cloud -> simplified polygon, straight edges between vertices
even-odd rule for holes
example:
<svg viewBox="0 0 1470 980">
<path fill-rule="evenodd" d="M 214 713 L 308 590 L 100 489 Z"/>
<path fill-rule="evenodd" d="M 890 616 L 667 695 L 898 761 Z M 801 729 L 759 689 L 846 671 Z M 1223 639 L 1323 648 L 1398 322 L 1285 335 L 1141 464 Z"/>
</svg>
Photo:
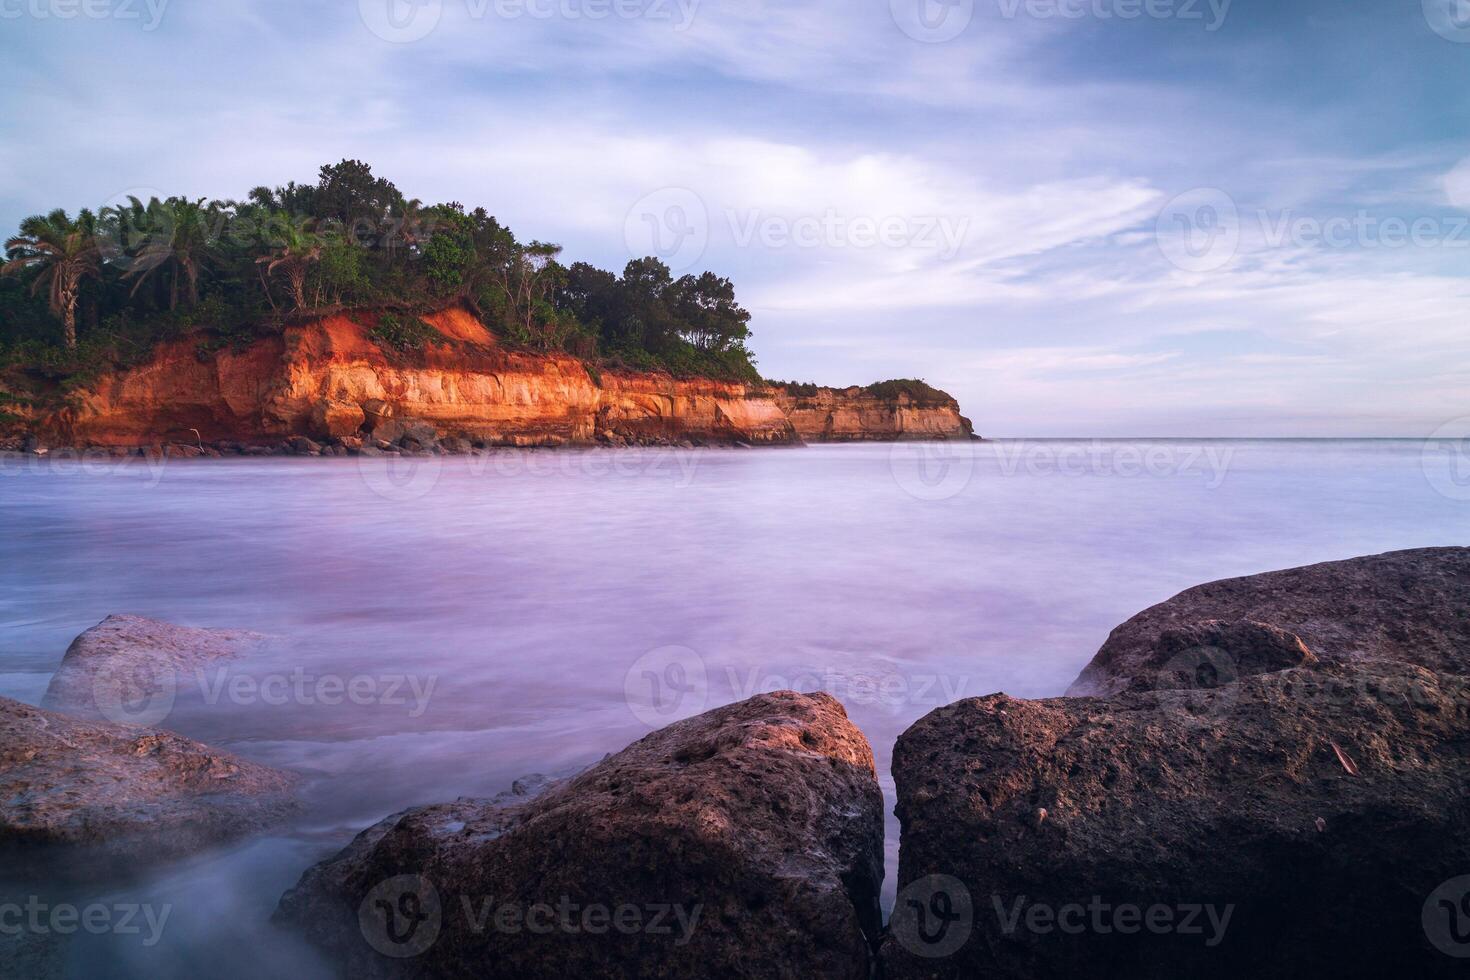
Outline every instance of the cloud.
<svg viewBox="0 0 1470 980">
<path fill-rule="evenodd" d="M 484 204 L 524 236 L 562 241 L 569 256 L 617 267 L 630 256 L 624 229 L 637 202 L 668 187 L 694 191 L 706 214 L 707 244 L 697 263 L 731 275 L 750 309 L 764 370 L 839 383 L 913 374 L 952 389 L 986 431 L 1117 434 L 1166 429 L 1226 434 L 1290 429 L 1418 434 L 1463 411 L 1467 250 L 1272 240 L 1277 221 L 1358 215 L 1449 221 L 1470 209 L 1470 118 L 1451 100 L 1423 97 L 1464 52 L 1391 11 L 1311 3 L 1232 9 L 1226 29 L 1207 34 L 1187 25 L 1001 18 L 985 3 L 953 41 L 927 45 L 901 31 L 884 3 L 854 5 L 844 0 L 706 0 L 664 4 L 668 17 L 500 16 L 482 2 L 443 0 L 440 20 L 421 41 L 399 44 L 374 36 L 355 4 L 307 5 L 276 0 L 218 0 L 207 5 L 170 4 L 156 32 L 126 22 L 6 20 L 7 87 L 0 91 L 0 222 L 59 205 L 92 207 L 131 189 L 237 198 L 255 184 L 311 179 L 318 165 L 348 156 L 369 160 L 413 197 Z M 1192 274 L 1169 264 L 1154 227 L 1162 202 L 1200 186 L 1223 189 L 1243 218 L 1239 247 L 1222 267 Z"/>
</svg>

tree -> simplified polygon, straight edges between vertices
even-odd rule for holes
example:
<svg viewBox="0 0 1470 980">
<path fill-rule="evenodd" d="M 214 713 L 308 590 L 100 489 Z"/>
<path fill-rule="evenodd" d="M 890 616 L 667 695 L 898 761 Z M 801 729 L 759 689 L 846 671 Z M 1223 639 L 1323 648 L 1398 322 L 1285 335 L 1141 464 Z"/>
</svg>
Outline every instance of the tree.
<svg viewBox="0 0 1470 980">
<path fill-rule="evenodd" d="M 21 223 L 20 234 L 5 243 L 9 260 L 0 269 L 0 273 L 14 276 L 26 271 L 38 272 L 31 289 L 37 294 L 44 287 L 48 289 L 48 302 L 52 312 L 62 318 L 64 341 L 68 349 L 76 349 L 76 308 L 83 280 L 100 276 L 100 254 L 96 238 L 96 222 L 93 213 L 84 209 L 73 222 L 61 208 L 43 216 L 31 216 Z"/>
<path fill-rule="evenodd" d="M 174 197 L 162 202 L 153 197 L 145 208 L 137 198 L 130 198 L 130 208 L 118 209 L 116 217 L 124 242 L 128 243 L 128 268 L 123 277 L 134 281 L 130 296 L 135 294 L 155 273 L 170 272 L 169 310 L 177 308 L 182 291 L 187 308 L 192 308 L 199 303 L 199 281 L 202 268 L 213 259 L 221 207 L 218 203 Z"/>
<path fill-rule="evenodd" d="M 730 349 L 735 344 L 743 341 L 751 334 L 747 327 L 751 315 L 736 303 L 733 282 L 710 272 L 705 272 L 697 277 L 686 274 L 665 291 L 667 303 L 680 335 L 687 341 L 702 350 L 718 352 Z"/>
<path fill-rule="evenodd" d="M 478 257 L 474 239 L 474 221 L 456 204 L 438 205 L 432 209 L 432 231 L 419 243 L 422 273 L 441 291 L 455 291 L 464 286 L 471 276 Z"/>
<path fill-rule="evenodd" d="M 359 244 L 376 244 L 392 215 L 403 208 L 404 197 L 390 180 L 373 176 L 370 165 L 360 161 L 344 159 L 337 164 L 321 166 L 313 213 L 317 217 L 339 223 L 349 234 L 350 239 Z"/>
<path fill-rule="evenodd" d="M 307 230 L 303 223 L 293 220 L 287 215 L 277 215 L 279 243 L 270 253 L 256 259 L 257 264 L 263 265 L 267 296 L 270 296 L 269 277 L 279 272 L 287 279 L 297 311 L 304 310 L 308 305 L 305 293 L 306 276 L 309 267 L 320 259 L 322 252 L 322 244 L 315 234 Z"/>
<path fill-rule="evenodd" d="M 499 269 L 500 283 L 509 301 L 510 313 L 519 331 L 526 337 L 538 336 L 535 327 L 536 315 L 552 294 L 560 281 L 561 266 L 555 261 L 561 250 L 560 246 L 534 240 Z M 547 335 L 543 333 L 540 338 L 543 347 L 548 346 L 546 342 Z"/>
</svg>

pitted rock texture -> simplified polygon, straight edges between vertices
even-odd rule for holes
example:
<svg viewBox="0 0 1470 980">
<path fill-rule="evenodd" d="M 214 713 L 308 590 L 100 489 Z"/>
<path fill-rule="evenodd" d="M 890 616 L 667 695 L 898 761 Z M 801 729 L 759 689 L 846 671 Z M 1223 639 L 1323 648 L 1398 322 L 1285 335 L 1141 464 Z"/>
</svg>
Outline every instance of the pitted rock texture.
<svg viewBox="0 0 1470 980">
<path fill-rule="evenodd" d="M 1470 680 L 1396 662 L 1302 668 L 1251 676 L 1215 689 L 1024 701 L 1002 695 L 962 701 L 932 712 L 899 738 L 893 762 L 902 832 L 898 904 L 883 951 L 884 977 L 1047 978 L 1431 977 L 1463 975 L 1464 963 L 1435 947 L 1424 925 L 1426 903 L 1440 885 L 1470 870 Z"/>
<path fill-rule="evenodd" d="M 779 691 L 717 709 L 663 728 L 578 775 L 522 803 L 469 800 L 408 810 L 367 829 L 340 854 L 314 867 L 282 900 L 275 919 L 300 930 L 349 976 L 606 977 L 843 977 L 866 980 L 879 923 L 878 895 L 882 877 L 882 804 L 868 744 L 833 698 Z M 528 928 L 542 917 L 541 908 L 555 925 L 541 933 Z"/>
<path fill-rule="evenodd" d="M 31 867 L 74 867 L 91 879 L 110 871 L 133 870 L 269 826 L 293 813 L 295 777 L 160 729 L 140 728 L 85 720 L 0 698 L 0 858 L 9 873 Z"/>
<path fill-rule="evenodd" d="M 1142 612 L 1117 627 L 1067 692 L 1072 696 L 1105 695 L 1152 685 L 1160 666 L 1166 661 L 1170 636 L 1182 630 L 1200 630 L 1205 620 L 1252 621 L 1295 635 L 1313 655 L 1326 663 L 1386 659 L 1451 673 L 1470 673 L 1470 548 L 1433 548 L 1396 552 L 1218 581 L 1195 587 Z M 1267 660 L 1285 665 L 1284 658 L 1274 655 Z"/>
<path fill-rule="evenodd" d="M 195 671 L 212 664 L 237 659 L 267 641 L 263 635 L 246 631 L 185 627 L 134 615 L 111 615 L 77 637 L 68 648 L 44 695 L 42 706 L 82 717 L 126 723 L 133 710 L 131 700 L 143 701 L 148 695 L 175 690 L 180 681 L 192 678 Z"/>
</svg>

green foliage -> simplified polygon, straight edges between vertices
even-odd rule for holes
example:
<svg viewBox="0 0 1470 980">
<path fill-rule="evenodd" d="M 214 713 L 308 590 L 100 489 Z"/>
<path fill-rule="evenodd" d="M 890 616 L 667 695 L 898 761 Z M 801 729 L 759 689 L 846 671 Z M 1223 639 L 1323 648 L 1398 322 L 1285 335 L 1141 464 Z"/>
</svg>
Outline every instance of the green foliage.
<svg viewBox="0 0 1470 980">
<path fill-rule="evenodd" d="M 738 305 L 732 282 L 709 272 L 677 278 L 653 256 L 629 262 L 620 275 L 579 262 L 562 265 L 559 246 L 534 240 L 524 243 L 483 208 L 468 210 L 457 201 L 429 206 L 409 198 L 360 160 L 321 167 L 316 183 L 252 188 L 243 200 L 137 199 L 94 216 L 84 211 L 73 221 L 63 211 L 28 219 L 7 246 L 5 275 L 0 277 L 0 364 L 69 386 L 147 354 L 158 342 L 196 333 L 200 357 L 243 344 L 294 319 L 346 309 L 388 309 L 373 330 L 374 339 L 397 350 L 417 349 L 440 336 L 415 316 L 459 301 L 470 305 L 504 344 L 536 350 L 566 352 L 589 363 L 758 382 L 748 347 L 750 314 Z M 76 344 L 66 351 L 64 339 L 75 333 Z"/>
<path fill-rule="evenodd" d="M 409 315 L 402 316 L 392 313 L 386 312 L 379 315 L 377 324 L 371 330 L 369 336 L 380 345 L 394 348 L 400 351 L 420 350 L 432 343 L 442 342 L 446 339 L 434 328 L 417 317 Z"/>
<path fill-rule="evenodd" d="M 433 211 L 434 232 L 421 249 L 424 275 L 439 289 L 450 291 L 460 288 L 473 273 L 477 256 L 474 239 L 475 227 L 474 220 L 462 211 L 449 206 L 441 206 Z"/>
<path fill-rule="evenodd" d="M 783 387 L 790 396 L 808 398 L 815 397 L 822 387 L 813 382 L 777 381 L 769 381 L 770 385 Z"/>
<path fill-rule="evenodd" d="M 901 395 L 906 395 L 919 407 L 942 407 L 950 405 L 953 401 L 952 397 L 944 392 L 929 385 L 921 379 L 895 379 L 870 385 L 863 389 L 867 393 L 883 400 L 895 400 Z"/>
</svg>

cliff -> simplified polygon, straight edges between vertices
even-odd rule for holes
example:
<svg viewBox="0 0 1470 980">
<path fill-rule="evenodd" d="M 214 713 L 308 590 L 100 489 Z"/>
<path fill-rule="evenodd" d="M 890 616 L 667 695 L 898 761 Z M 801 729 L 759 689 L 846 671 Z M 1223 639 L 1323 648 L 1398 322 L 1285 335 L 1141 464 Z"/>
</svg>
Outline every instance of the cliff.
<svg viewBox="0 0 1470 980">
<path fill-rule="evenodd" d="M 419 349 L 400 351 L 373 339 L 373 314 L 335 315 L 298 323 L 239 349 L 208 350 L 195 335 L 160 345 L 145 363 L 106 374 L 71 393 L 67 408 L 29 418 L 26 428 L 48 443 L 82 446 L 138 446 L 166 442 L 276 444 L 300 435 L 318 440 L 374 437 L 391 443 L 418 432 L 428 440 L 454 437 L 475 444 L 520 446 L 605 443 L 732 442 L 779 444 L 831 439 L 941 438 L 969 432 L 956 404 L 920 405 L 904 394 L 884 400 L 867 389 L 821 390 L 816 398 L 793 397 L 784 389 L 709 379 L 676 379 L 666 374 L 597 370 L 566 354 L 515 351 L 502 346 L 468 310 L 453 308 L 421 318 L 442 336 Z"/>
<path fill-rule="evenodd" d="M 817 442 L 921 440 L 943 439 L 973 435 L 973 426 L 961 413 L 956 399 L 919 382 L 888 382 L 863 388 L 855 386 L 844 389 L 790 385 L 774 387 L 775 401 L 803 440 Z"/>
</svg>

